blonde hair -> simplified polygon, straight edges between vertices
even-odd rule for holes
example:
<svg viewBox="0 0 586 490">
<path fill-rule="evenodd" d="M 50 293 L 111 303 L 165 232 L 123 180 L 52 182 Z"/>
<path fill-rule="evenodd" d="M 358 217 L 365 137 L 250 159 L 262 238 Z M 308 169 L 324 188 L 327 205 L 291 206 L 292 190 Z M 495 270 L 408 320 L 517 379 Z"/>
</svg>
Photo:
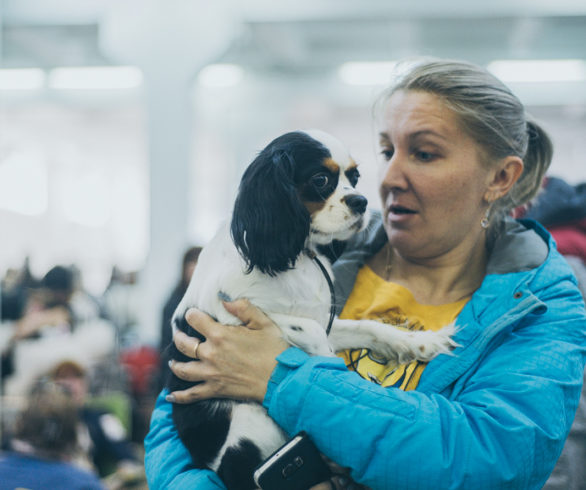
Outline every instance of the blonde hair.
<svg viewBox="0 0 586 490">
<path fill-rule="evenodd" d="M 529 118 L 523 105 L 507 86 L 485 69 L 467 62 L 447 60 L 426 59 L 407 62 L 399 65 L 394 83 L 383 92 L 375 104 L 375 113 L 379 113 L 392 95 L 399 90 L 421 91 L 433 94 L 441 98 L 449 109 L 453 111 L 459 119 L 463 128 L 481 147 L 488 163 L 510 156 L 518 156 L 524 161 L 524 171 L 509 193 L 491 205 L 491 221 L 501 218 L 516 207 L 525 204 L 535 197 L 541 187 L 542 180 L 551 162 L 553 154 L 553 146 L 547 133 L 534 121 Z"/>
<path fill-rule="evenodd" d="M 70 457 L 77 448 L 77 431 L 78 413 L 77 408 L 71 398 L 55 383 L 42 379 L 33 388 L 26 406 L 16 419 L 15 436 L 18 440 L 28 443 L 39 456 L 51 459 L 60 460 Z"/>
</svg>

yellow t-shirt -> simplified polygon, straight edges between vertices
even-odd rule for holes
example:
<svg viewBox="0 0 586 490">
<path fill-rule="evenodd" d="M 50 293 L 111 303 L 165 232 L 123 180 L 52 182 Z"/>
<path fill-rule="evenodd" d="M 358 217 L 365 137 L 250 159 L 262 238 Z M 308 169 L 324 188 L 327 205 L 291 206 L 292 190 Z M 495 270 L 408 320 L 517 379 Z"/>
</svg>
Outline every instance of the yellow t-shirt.
<svg viewBox="0 0 586 490">
<path fill-rule="evenodd" d="M 443 305 L 424 305 L 417 302 L 409 290 L 400 285 L 386 281 L 365 265 L 360 269 L 353 289 L 340 315 L 344 319 L 367 319 L 376 320 L 383 323 L 402 326 L 388 328 L 405 328 L 413 331 L 424 330 L 438 330 L 454 321 L 470 297 L 452 303 Z M 378 357 L 368 349 L 354 349 L 338 353 L 344 360 L 348 368 L 359 373 L 362 377 L 385 387 L 393 386 L 405 390 L 414 390 L 427 363 L 417 361 L 401 364 Z"/>
</svg>

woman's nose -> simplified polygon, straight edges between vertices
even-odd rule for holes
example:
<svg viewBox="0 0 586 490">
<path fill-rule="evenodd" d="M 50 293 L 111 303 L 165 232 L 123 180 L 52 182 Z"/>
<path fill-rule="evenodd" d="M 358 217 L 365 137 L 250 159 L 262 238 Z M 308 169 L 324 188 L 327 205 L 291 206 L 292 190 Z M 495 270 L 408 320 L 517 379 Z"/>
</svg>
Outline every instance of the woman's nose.
<svg viewBox="0 0 586 490">
<path fill-rule="evenodd" d="M 384 163 L 381 171 L 380 180 L 380 184 L 388 188 L 405 188 L 407 184 L 406 175 L 406 162 L 403 156 L 399 152 L 395 152 L 389 160 Z"/>
</svg>

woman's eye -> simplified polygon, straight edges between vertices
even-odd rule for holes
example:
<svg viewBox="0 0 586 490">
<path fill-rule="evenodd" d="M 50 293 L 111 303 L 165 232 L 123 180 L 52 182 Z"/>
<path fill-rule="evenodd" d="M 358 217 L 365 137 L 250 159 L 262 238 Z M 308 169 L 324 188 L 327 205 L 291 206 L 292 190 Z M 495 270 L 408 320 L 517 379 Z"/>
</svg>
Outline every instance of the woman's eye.
<svg viewBox="0 0 586 490">
<path fill-rule="evenodd" d="M 389 148 L 385 148 L 381 150 L 381 154 L 386 161 L 389 161 L 392 157 L 394 153 L 395 152 L 391 149 Z"/>
<path fill-rule="evenodd" d="M 435 154 L 429 152 L 423 151 L 416 151 L 414 154 L 416 159 L 423 162 L 428 162 L 433 160 L 436 156 Z"/>
<path fill-rule="evenodd" d="M 312 177 L 311 182 L 315 187 L 319 190 L 323 189 L 327 187 L 329 183 L 329 178 L 327 175 L 323 174 L 319 174 Z"/>
</svg>

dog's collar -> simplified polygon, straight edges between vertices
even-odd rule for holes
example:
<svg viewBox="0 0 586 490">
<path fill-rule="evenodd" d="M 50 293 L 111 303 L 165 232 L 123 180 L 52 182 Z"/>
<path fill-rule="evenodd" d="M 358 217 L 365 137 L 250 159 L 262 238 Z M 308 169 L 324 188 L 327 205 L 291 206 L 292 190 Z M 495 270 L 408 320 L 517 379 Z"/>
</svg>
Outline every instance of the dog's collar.
<svg viewBox="0 0 586 490">
<path fill-rule="evenodd" d="M 314 252 L 308 249 L 304 251 L 310 258 L 314 260 L 320 269 L 324 276 L 327 282 L 330 292 L 331 300 L 330 315 L 328 323 L 326 330 L 326 335 L 330 335 L 329 334 L 331 330 L 335 315 L 336 308 L 335 305 L 335 295 L 333 283 L 331 278 L 328 272 L 323 264 Z"/>
</svg>

